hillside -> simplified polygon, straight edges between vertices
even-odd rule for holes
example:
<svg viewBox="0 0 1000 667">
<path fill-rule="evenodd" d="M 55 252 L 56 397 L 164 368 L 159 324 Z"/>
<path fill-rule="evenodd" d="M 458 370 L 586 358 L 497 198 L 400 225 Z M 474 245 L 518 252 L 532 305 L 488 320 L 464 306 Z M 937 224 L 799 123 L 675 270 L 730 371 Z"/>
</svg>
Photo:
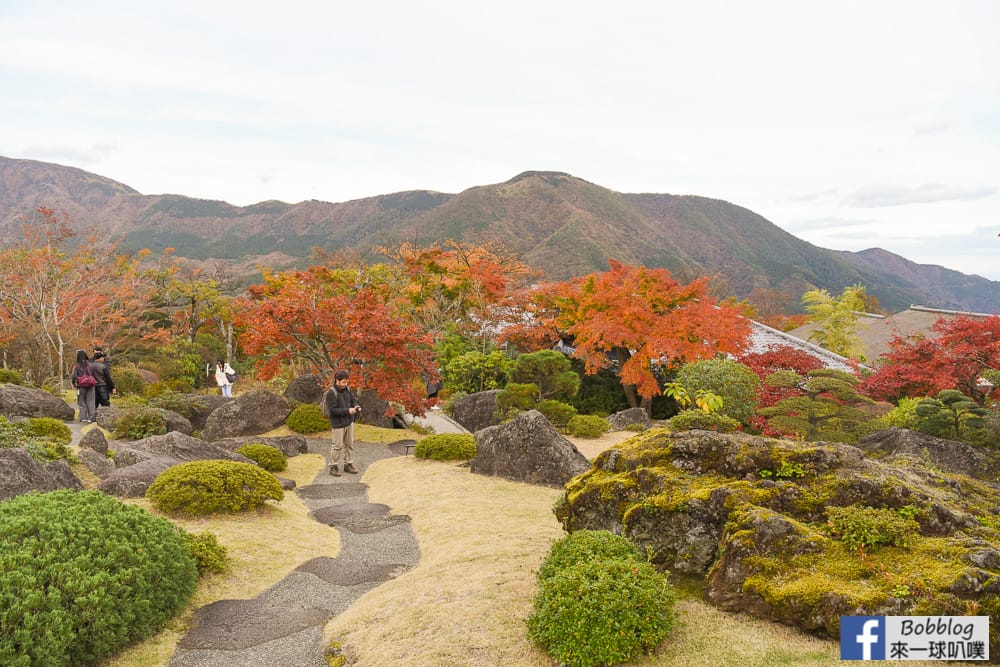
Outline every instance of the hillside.
<svg viewBox="0 0 1000 667">
<path fill-rule="evenodd" d="M 608 258 L 670 269 L 680 281 L 711 274 L 720 290 L 743 298 L 760 288 L 779 295 L 786 308 L 795 308 L 802 293 L 817 286 L 837 293 L 846 285 L 861 282 L 889 310 L 900 310 L 913 303 L 940 308 L 986 312 L 1000 311 L 1000 283 L 934 266 L 920 265 L 878 248 L 855 253 L 822 249 L 793 236 L 752 211 L 724 201 L 694 196 L 619 193 L 564 173 L 527 171 L 503 183 L 475 186 L 457 194 L 422 191 L 399 192 L 339 203 L 312 200 L 293 204 L 271 200 L 244 207 L 174 194 L 143 195 L 128 186 L 79 169 L 35 161 L 0 158 L 0 230 L 7 239 L 19 237 L 21 219 L 39 205 L 67 212 L 79 229 L 96 231 L 100 237 L 121 239 L 125 247 L 159 250 L 172 246 L 179 257 L 244 269 L 262 264 L 282 268 L 307 265 L 311 248 L 351 249 L 372 260 L 378 248 L 404 242 L 428 244 L 450 238 L 472 242 L 499 241 L 551 278 L 560 279 L 606 269 Z"/>
</svg>

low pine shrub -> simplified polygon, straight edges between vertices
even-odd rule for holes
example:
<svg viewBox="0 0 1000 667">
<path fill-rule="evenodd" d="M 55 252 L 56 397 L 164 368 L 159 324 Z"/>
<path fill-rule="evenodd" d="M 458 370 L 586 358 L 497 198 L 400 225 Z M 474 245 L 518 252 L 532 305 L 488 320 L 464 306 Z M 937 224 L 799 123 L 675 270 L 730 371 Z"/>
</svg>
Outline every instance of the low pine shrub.
<svg viewBox="0 0 1000 667">
<path fill-rule="evenodd" d="M 576 408 L 566 403 L 551 399 L 547 399 L 540 402 L 536 407 L 557 429 L 562 430 L 566 428 L 568 423 L 577 413 Z"/>
<path fill-rule="evenodd" d="M 17 370 L 6 368 L 0 368 L 0 383 L 5 383 L 19 385 L 24 385 L 24 380 L 23 375 Z"/>
<path fill-rule="evenodd" d="M 162 435 L 167 433 L 167 425 L 165 415 L 155 408 L 147 407 L 138 407 L 127 410 L 118 420 L 113 431 L 113 438 L 120 439 L 137 440 L 156 435 Z"/>
<path fill-rule="evenodd" d="M 0 415 L 0 448 L 23 448 L 38 462 L 43 463 L 59 459 L 74 461 L 75 457 L 68 446 L 71 439 L 68 426 L 58 420 L 50 418 L 31 418 L 13 423 Z"/>
<path fill-rule="evenodd" d="M 208 573 L 220 574 L 229 570 L 229 560 L 228 551 L 225 546 L 219 543 L 217 537 L 211 532 L 205 531 L 197 534 L 189 533 L 184 534 L 187 547 L 191 555 L 195 560 L 199 574 L 204 575 Z"/>
<path fill-rule="evenodd" d="M 203 399 L 197 395 L 190 394 L 173 391 L 165 391 L 149 399 L 149 405 L 154 407 L 172 411 L 177 413 L 188 419 L 192 418 L 202 406 Z"/>
<path fill-rule="evenodd" d="M 605 418 L 594 415 L 576 415 L 569 420 L 567 424 L 567 431 L 572 437 L 589 438 L 598 438 L 608 432 L 609 428 L 608 422 Z"/>
<path fill-rule="evenodd" d="M 256 465 L 242 462 L 215 460 L 203 460 L 179 464 L 168 469 L 159 475 L 147 490 L 146 497 L 162 512 L 195 515 L 203 515 L 215 513 L 236 513 L 259 508 L 267 499 L 282 500 L 284 494 L 279 482 L 274 476 Z"/>
<path fill-rule="evenodd" d="M 625 537 L 603 530 L 580 530 L 569 534 L 554 543 L 540 566 L 538 573 L 538 579 L 546 579 L 571 566 L 590 560 L 631 560 L 637 562 L 645 562 L 643 556 L 637 546 Z"/>
<path fill-rule="evenodd" d="M 665 575 L 658 573 L 649 563 L 630 559 L 603 560 L 591 559 L 568 567 L 539 582 L 539 589 L 535 599 L 535 611 L 527 620 L 529 636 L 561 664 L 582 667 L 622 663 L 642 652 L 652 652 L 672 630 L 676 620 L 674 592 Z"/>
<path fill-rule="evenodd" d="M 681 412 L 667 420 L 666 425 L 670 430 L 675 432 L 695 429 L 708 430 L 720 432 L 735 432 L 739 426 L 739 422 L 733 418 L 717 413 L 711 413 L 698 409 L 681 410 Z"/>
<path fill-rule="evenodd" d="M 74 665 L 95 664 L 128 644 L 156 633 L 187 603 L 196 588 L 198 569 L 186 546 L 183 532 L 165 519 L 96 491 L 60 491 L 43 494 L 31 493 L 0 503 L 0 621 L 0 664 L 23 666 Z"/>
<path fill-rule="evenodd" d="M 286 420 L 286 424 L 289 429 L 297 433 L 306 434 L 316 433 L 331 430 L 331 424 L 329 419 L 323 416 L 320 404 L 302 404 L 293 409 L 293 410 Z"/>
<path fill-rule="evenodd" d="M 29 436 L 36 437 L 50 438 L 66 445 L 70 444 L 72 437 L 71 429 L 62 421 L 58 419 L 47 417 L 32 417 L 20 423 L 25 425 L 24 430 Z"/>
<path fill-rule="evenodd" d="M 128 363 L 115 363 L 112 374 L 117 392 L 120 396 L 131 395 L 144 396 L 146 391 L 146 382 L 139 370 L 134 364 Z"/>
<path fill-rule="evenodd" d="M 476 454 L 476 448 L 473 434 L 445 433 L 447 434 L 437 434 L 428 436 L 418 441 L 414 449 L 414 457 L 438 460 L 468 460 L 474 458 Z"/>
<path fill-rule="evenodd" d="M 277 448 L 264 444 L 255 443 L 244 445 L 236 449 L 236 453 L 246 457 L 256 462 L 265 470 L 269 472 L 276 472 L 285 470 L 287 467 L 287 459 L 283 452 Z"/>
</svg>

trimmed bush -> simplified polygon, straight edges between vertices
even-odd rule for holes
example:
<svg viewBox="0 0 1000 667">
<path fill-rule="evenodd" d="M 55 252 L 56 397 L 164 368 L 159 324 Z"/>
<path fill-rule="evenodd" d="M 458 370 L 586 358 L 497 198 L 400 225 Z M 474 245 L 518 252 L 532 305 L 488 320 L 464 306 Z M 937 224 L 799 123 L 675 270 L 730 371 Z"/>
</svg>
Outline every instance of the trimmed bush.
<svg viewBox="0 0 1000 667">
<path fill-rule="evenodd" d="M 69 427 L 62 421 L 58 419 L 47 417 L 33 417 L 26 420 L 22 423 L 27 425 L 23 428 L 29 436 L 36 437 L 50 438 L 66 445 L 70 444 L 72 437 L 72 433 Z"/>
<path fill-rule="evenodd" d="M 205 531 L 197 534 L 189 533 L 184 534 L 187 547 L 191 555 L 195 560 L 199 574 L 204 575 L 208 573 L 220 574 L 229 570 L 229 560 L 228 551 L 224 545 L 220 544 L 214 533 Z"/>
<path fill-rule="evenodd" d="M 331 425 L 330 420 L 322 415 L 321 406 L 317 404 L 301 404 L 292 411 L 286 420 L 286 424 L 290 430 L 302 434 L 311 434 L 331 430 Z"/>
<path fill-rule="evenodd" d="M 631 559 L 589 560 L 570 566 L 546 579 L 541 579 L 535 602 L 535 613 L 527 619 L 529 636 L 561 664 L 583 667 L 615 664 L 627 661 L 643 651 L 651 652 L 667 637 L 675 623 L 674 592 L 665 575 L 659 573 L 648 563 Z"/>
<path fill-rule="evenodd" d="M 0 503 L 0 617 L 4 631 L 0 635 L 0 664 L 22 666 L 74 665 L 95 664 L 128 644 L 154 634 L 187 603 L 196 588 L 198 569 L 186 546 L 183 532 L 165 519 L 96 491 L 75 492 L 63 490 L 44 494 L 31 493 Z"/>
<path fill-rule="evenodd" d="M 734 432 L 739 428 L 739 422 L 735 419 L 716 413 L 710 413 L 697 409 L 684 410 L 666 421 L 667 427 L 672 431 L 682 431 L 696 429 L 708 430 L 720 432 Z"/>
<path fill-rule="evenodd" d="M 144 396 L 146 388 L 146 383 L 138 369 L 134 364 L 128 363 L 115 363 L 112 368 L 112 375 L 117 393 L 122 396 L 127 395 L 131 395 Z"/>
<path fill-rule="evenodd" d="M 598 438 L 608 432 L 610 427 L 606 419 L 595 415 L 576 415 L 569 420 L 567 424 L 567 431 L 571 436 L 583 438 Z"/>
<path fill-rule="evenodd" d="M 112 436 L 117 439 L 124 439 L 137 440 L 156 435 L 162 435 L 167 433 L 167 424 L 165 416 L 158 409 L 147 407 L 137 407 L 125 411 L 116 424 Z"/>
<path fill-rule="evenodd" d="M 237 453 L 256 462 L 265 470 L 269 472 L 276 472 L 285 470 L 287 467 L 287 461 L 286 457 L 282 451 L 274 447 L 268 445 L 256 443 L 244 445 L 236 449 Z"/>
<path fill-rule="evenodd" d="M 529 383 L 509 383 L 496 397 L 497 406 L 499 411 L 509 414 L 534 409 L 537 403 L 539 390 L 537 385 Z"/>
<path fill-rule="evenodd" d="M 17 370 L 6 368 L 0 368 L 0 383 L 6 383 L 18 385 L 24 385 L 24 380 L 23 375 Z"/>
<path fill-rule="evenodd" d="M 631 560 L 642 563 L 645 559 L 637 546 L 625 537 L 603 530 L 580 530 L 569 534 L 553 544 L 541 565 L 537 575 L 539 579 L 546 579 L 571 566 L 590 560 Z"/>
<path fill-rule="evenodd" d="M 58 420 L 50 418 L 31 418 L 13 423 L 0 415 L 0 448 L 23 448 L 37 461 L 43 463 L 59 459 L 63 459 L 73 462 L 75 458 L 68 446 L 71 436 L 68 426 Z"/>
<path fill-rule="evenodd" d="M 181 393 L 174 391 L 165 391 L 149 399 L 149 405 L 155 407 L 171 411 L 177 413 L 190 420 L 203 405 L 201 397 L 191 394 Z"/>
<path fill-rule="evenodd" d="M 273 475 L 254 464 L 232 461 L 204 460 L 179 464 L 168 469 L 159 475 L 147 490 L 146 497 L 160 510 L 166 513 L 177 513 L 193 515 L 203 515 L 215 513 L 236 513 L 259 508 L 267 499 L 282 500 L 284 494 L 279 482 Z"/>
<path fill-rule="evenodd" d="M 556 428 L 561 430 L 566 428 L 569 420 L 577 414 L 576 408 L 566 403 L 551 399 L 547 399 L 540 402 L 536 407 Z"/>
<path fill-rule="evenodd" d="M 446 434 L 437 434 L 428 436 L 418 441 L 414 449 L 414 457 L 438 460 L 468 460 L 474 458 L 476 454 L 476 448 L 473 434 L 463 434 L 450 433 Z"/>
</svg>

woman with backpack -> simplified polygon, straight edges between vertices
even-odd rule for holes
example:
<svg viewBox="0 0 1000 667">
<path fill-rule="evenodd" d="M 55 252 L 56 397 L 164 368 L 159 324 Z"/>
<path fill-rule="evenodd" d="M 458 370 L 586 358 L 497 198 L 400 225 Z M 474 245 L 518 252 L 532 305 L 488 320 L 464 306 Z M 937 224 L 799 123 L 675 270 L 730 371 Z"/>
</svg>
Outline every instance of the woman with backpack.
<svg viewBox="0 0 1000 667">
<path fill-rule="evenodd" d="M 82 423 L 89 423 L 94 421 L 96 416 L 96 393 L 95 389 L 97 382 L 85 350 L 79 349 L 76 354 L 76 362 L 73 367 L 71 375 L 71 384 L 77 389 L 78 421 Z"/>
</svg>

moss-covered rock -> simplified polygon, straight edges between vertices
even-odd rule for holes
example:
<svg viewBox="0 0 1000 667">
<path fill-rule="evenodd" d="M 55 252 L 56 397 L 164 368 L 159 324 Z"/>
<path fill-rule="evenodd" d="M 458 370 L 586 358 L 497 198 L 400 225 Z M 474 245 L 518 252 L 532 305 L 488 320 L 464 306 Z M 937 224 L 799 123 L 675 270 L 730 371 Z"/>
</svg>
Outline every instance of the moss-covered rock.
<svg viewBox="0 0 1000 667">
<path fill-rule="evenodd" d="M 703 578 L 705 598 L 727 610 L 747 612 L 829 637 L 837 637 L 840 614 L 949 615 L 991 613 L 994 627 L 1000 627 L 1000 522 L 993 518 L 1000 509 L 1000 487 L 994 482 L 942 470 L 941 462 L 915 456 L 878 460 L 867 458 L 860 449 L 846 444 L 797 442 L 748 435 L 697 431 L 674 433 L 655 427 L 599 455 L 589 471 L 571 480 L 554 511 L 567 530 L 609 530 L 627 536 L 661 568 Z M 830 508 L 853 506 L 874 510 L 854 513 L 830 512 Z M 874 522 L 869 515 L 887 517 Z"/>
</svg>

